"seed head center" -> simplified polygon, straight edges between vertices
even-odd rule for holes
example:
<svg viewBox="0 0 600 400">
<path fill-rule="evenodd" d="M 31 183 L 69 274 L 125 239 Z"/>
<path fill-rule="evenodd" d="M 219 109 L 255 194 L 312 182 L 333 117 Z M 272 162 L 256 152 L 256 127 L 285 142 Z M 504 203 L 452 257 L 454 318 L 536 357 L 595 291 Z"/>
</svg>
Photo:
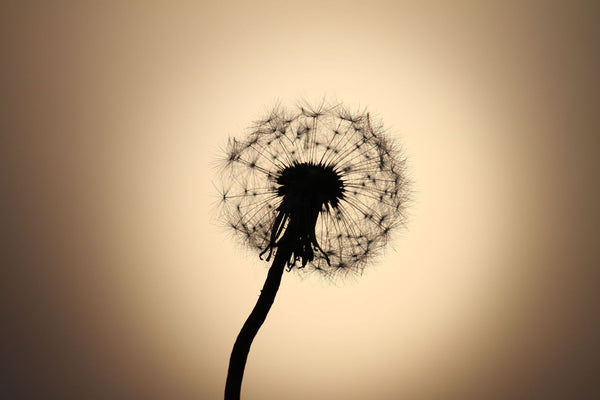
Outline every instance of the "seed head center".
<svg viewBox="0 0 600 400">
<path fill-rule="evenodd" d="M 284 202 L 289 204 L 292 213 L 301 209 L 308 209 L 319 211 L 324 208 L 337 206 L 340 199 L 343 199 L 344 187 L 343 181 L 339 175 L 332 167 L 313 163 L 297 163 L 286 168 L 281 172 L 276 181 L 280 185 L 276 193 L 284 198 Z"/>
</svg>

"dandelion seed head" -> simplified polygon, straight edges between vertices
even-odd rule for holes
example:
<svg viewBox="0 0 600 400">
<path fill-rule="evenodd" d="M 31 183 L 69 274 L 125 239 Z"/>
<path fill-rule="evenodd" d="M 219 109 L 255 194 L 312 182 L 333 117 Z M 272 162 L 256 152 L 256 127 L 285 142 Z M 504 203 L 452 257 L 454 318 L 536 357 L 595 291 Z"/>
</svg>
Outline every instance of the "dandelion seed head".
<svg viewBox="0 0 600 400">
<path fill-rule="evenodd" d="M 276 252 L 285 235 L 293 236 L 293 249 L 287 269 L 313 270 L 328 275 L 360 271 L 387 243 L 393 230 L 403 223 L 408 190 L 404 162 L 397 147 L 380 125 L 374 125 L 369 114 L 352 112 L 340 105 L 321 104 L 318 108 L 300 107 L 290 112 L 278 107 L 250 127 L 250 134 L 244 139 L 229 139 L 223 163 L 221 218 L 243 242 L 269 258 L 272 252 Z"/>
</svg>

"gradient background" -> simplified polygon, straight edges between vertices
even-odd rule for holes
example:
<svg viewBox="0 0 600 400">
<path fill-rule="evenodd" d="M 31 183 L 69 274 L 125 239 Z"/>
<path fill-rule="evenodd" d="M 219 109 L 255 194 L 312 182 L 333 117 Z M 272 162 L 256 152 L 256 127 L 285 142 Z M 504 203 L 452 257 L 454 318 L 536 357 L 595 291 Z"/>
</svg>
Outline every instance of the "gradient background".
<svg viewBox="0 0 600 400">
<path fill-rule="evenodd" d="M 135 3 L 104 5 L 58 2 L 3 2 L 0 13 L 2 75 L 0 97 L 2 354 L 1 398 L 12 399 L 217 399 L 222 396 L 229 354 L 236 335 L 255 302 L 269 266 L 235 244 L 227 231 L 215 224 L 214 162 L 229 135 L 242 135 L 246 126 L 277 102 L 292 104 L 298 99 L 336 99 L 379 115 L 405 148 L 414 193 L 409 223 L 384 256 L 359 279 L 334 284 L 286 273 L 276 301 L 251 350 L 243 387 L 243 399 L 598 399 L 599 335 L 598 283 L 600 222 L 598 216 L 599 100 L 598 13 L 588 2 L 293 2 L 283 5 L 275 1 L 239 3 Z"/>
</svg>

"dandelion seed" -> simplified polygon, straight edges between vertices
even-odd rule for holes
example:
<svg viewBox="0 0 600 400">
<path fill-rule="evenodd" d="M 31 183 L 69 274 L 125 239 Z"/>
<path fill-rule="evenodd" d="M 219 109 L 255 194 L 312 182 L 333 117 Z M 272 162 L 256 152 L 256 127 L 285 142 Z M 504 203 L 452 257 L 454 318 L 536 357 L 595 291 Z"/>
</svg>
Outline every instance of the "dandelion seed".
<svg viewBox="0 0 600 400">
<path fill-rule="evenodd" d="M 222 219 L 246 245 L 259 251 L 259 257 L 273 262 L 257 304 L 240 332 L 231 355 L 225 394 L 226 399 L 239 399 L 243 371 L 251 342 L 262 324 L 272 304 L 284 270 L 313 271 L 329 276 L 360 272 L 383 248 L 395 228 L 403 223 L 407 194 L 407 181 L 404 174 L 404 164 L 394 144 L 379 125 L 374 125 L 369 113 L 353 113 L 340 105 L 330 106 L 323 103 L 316 108 L 302 107 L 291 113 L 278 108 L 252 126 L 250 135 L 244 140 L 230 139 L 223 164 Z"/>
</svg>

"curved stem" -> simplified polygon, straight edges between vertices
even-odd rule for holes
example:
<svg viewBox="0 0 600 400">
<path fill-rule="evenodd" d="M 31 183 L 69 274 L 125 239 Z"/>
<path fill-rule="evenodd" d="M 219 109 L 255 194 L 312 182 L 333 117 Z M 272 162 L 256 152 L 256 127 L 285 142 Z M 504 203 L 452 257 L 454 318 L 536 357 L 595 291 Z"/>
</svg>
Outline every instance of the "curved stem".
<svg viewBox="0 0 600 400">
<path fill-rule="evenodd" d="M 231 355 L 225 389 L 225 400 L 239 400 L 244 370 L 251 344 L 259 329 L 262 325 L 273 303 L 280 284 L 285 265 L 291 256 L 288 246 L 279 246 L 263 287 L 260 295 L 256 304 L 237 337 Z"/>
</svg>

